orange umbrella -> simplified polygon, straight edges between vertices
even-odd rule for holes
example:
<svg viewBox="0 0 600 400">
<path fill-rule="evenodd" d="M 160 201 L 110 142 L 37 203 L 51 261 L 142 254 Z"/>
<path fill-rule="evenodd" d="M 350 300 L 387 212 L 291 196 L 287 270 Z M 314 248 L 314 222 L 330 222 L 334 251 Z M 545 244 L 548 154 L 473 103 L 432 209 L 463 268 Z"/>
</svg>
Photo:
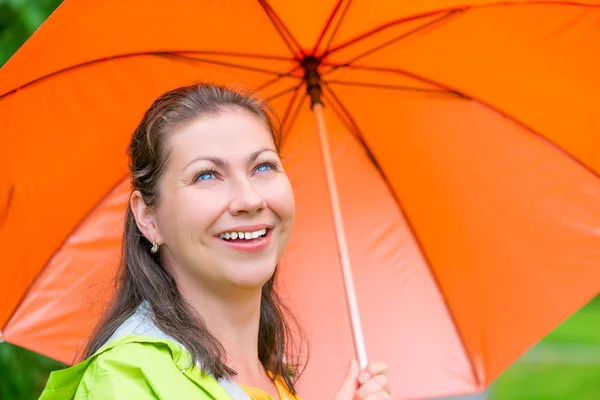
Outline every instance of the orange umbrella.
<svg viewBox="0 0 600 400">
<path fill-rule="evenodd" d="M 297 197 L 296 229 L 282 265 L 281 288 L 307 331 L 312 356 L 300 387 L 305 398 L 329 398 L 341 381 L 348 361 L 358 351 L 362 362 L 368 359 L 388 361 L 393 389 L 399 399 L 474 392 L 485 387 L 528 348 L 600 291 L 600 76 L 600 8 L 597 1 L 464 1 L 442 0 L 382 2 L 359 0 L 177 1 L 66 1 L 0 71 L 0 121 L 2 128 L 0 202 L 2 277 L 0 281 L 0 329 L 5 340 L 69 363 L 89 334 L 117 263 L 124 212 L 129 192 L 125 148 L 132 130 L 154 98 L 166 90 L 198 80 L 245 84 L 269 99 L 284 121 L 283 157 Z"/>
</svg>

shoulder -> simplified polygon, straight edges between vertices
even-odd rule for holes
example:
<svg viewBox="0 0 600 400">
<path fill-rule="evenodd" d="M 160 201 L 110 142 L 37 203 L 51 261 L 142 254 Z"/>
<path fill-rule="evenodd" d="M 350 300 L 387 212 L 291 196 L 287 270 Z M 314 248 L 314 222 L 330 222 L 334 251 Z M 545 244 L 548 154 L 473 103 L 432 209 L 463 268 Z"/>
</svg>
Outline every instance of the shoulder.
<svg viewBox="0 0 600 400">
<path fill-rule="evenodd" d="M 192 375 L 186 369 L 192 367 L 190 355 L 176 343 L 150 338 L 143 338 L 128 336 L 111 342 L 92 357 L 82 363 L 67 369 L 52 373 L 40 400 L 61 400 L 65 399 L 90 400 L 109 400 L 121 398 L 150 399 L 185 398 L 192 396 L 199 399 L 213 399 L 209 390 L 213 380 L 199 371 Z"/>
<path fill-rule="evenodd" d="M 155 398 L 167 398 L 160 396 L 161 392 L 166 395 L 170 386 L 186 379 L 185 378 L 175 359 L 170 347 L 166 343 L 134 341 L 116 345 L 96 356 L 89 364 L 82 376 L 77 393 L 83 399 L 91 399 L 118 398 L 134 398 L 138 399 Z"/>
<path fill-rule="evenodd" d="M 126 371 L 130 372 L 136 370 L 151 374 L 154 372 L 160 372 L 169 369 L 183 369 L 187 366 L 191 365 L 191 360 L 188 353 L 175 343 L 171 344 L 165 341 L 145 340 L 140 340 L 134 337 L 124 337 L 113 342 L 105 349 L 101 349 L 97 355 L 93 356 L 86 370 L 86 374 L 91 375 L 98 375 L 120 371 Z"/>
<path fill-rule="evenodd" d="M 175 367 L 180 364 L 183 365 L 191 365 L 191 358 L 188 352 L 176 343 L 163 340 L 157 340 L 153 338 L 142 338 L 131 335 L 112 341 L 106 346 L 102 348 L 93 356 L 89 367 L 95 371 L 100 372 L 102 368 L 118 368 L 124 365 L 130 365 L 145 369 L 152 368 L 153 364 L 158 362 L 163 366 L 171 365 Z"/>
</svg>

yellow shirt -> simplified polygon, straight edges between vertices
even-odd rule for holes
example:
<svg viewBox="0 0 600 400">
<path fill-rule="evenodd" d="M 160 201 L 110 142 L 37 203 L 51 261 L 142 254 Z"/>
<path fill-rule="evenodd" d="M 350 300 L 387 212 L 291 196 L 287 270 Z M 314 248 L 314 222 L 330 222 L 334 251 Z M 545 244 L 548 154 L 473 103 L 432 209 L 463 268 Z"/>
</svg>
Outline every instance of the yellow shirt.
<svg viewBox="0 0 600 400">
<path fill-rule="evenodd" d="M 249 397 L 253 400 L 301 400 L 300 398 L 291 394 L 288 390 L 283 379 L 275 379 L 275 385 L 278 393 L 279 399 L 274 399 L 271 395 L 266 392 L 256 388 L 243 385 L 239 384 L 239 385 Z"/>
</svg>

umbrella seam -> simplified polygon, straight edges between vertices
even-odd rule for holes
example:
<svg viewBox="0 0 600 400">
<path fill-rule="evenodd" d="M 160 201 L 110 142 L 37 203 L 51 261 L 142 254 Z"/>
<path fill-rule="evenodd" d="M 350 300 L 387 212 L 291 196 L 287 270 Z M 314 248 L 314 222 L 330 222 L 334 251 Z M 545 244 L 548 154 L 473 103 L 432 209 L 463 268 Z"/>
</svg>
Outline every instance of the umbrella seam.
<svg viewBox="0 0 600 400">
<path fill-rule="evenodd" d="M 5 221 L 8 217 L 8 214 L 11 207 L 15 189 L 15 185 L 11 185 L 8 191 L 6 203 L 4 209 L 0 214 L 0 226 L 1 228 Z"/>
</svg>

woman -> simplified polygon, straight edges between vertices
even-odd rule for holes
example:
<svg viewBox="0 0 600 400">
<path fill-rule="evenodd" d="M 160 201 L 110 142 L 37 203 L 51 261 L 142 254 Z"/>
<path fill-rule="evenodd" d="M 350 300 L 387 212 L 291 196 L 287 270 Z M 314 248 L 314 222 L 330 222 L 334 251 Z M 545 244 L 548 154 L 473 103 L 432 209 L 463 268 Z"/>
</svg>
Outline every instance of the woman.
<svg viewBox="0 0 600 400">
<path fill-rule="evenodd" d="M 93 334 L 80 364 L 52 374 L 41 399 L 298 399 L 294 385 L 298 377 L 299 355 L 293 348 L 284 309 L 274 289 L 277 265 L 289 239 L 294 217 L 294 200 L 292 190 L 279 158 L 279 135 L 265 104 L 254 98 L 220 86 L 199 84 L 170 91 L 157 99 L 146 113 L 130 140 L 129 155 L 133 188 L 126 217 L 122 259 L 115 300 Z M 372 363 L 360 376 L 356 362 L 352 362 L 345 380 L 335 398 L 339 400 L 391 398 L 383 364 Z"/>
</svg>

